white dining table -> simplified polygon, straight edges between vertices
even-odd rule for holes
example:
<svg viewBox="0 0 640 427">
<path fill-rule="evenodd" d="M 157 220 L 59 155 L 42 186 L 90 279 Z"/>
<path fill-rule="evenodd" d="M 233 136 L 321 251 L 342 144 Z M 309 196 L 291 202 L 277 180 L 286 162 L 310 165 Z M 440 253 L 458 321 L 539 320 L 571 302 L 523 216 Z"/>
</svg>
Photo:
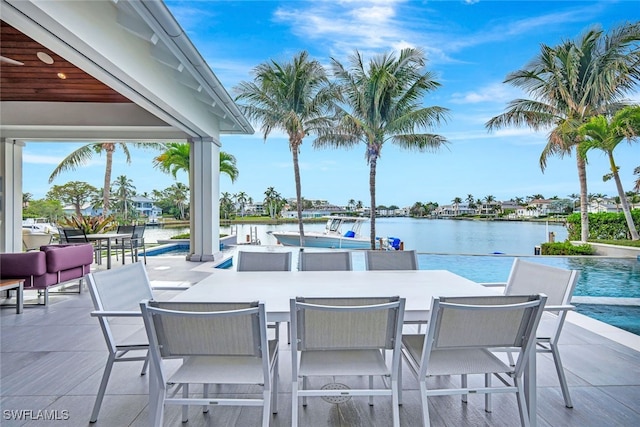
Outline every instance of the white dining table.
<svg viewBox="0 0 640 427">
<path fill-rule="evenodd" d="M 500 292 L 494 288 L 484 286 L 446 270 L 343 271 L 298 271 L 276 272 L 240 272 L 229 270 L 217 269 L 214 273 L 183 292 L 172 298 L 172 301 L 189 302 L 236 302 L 259 301 L 264 303 L 267 314 L 267 320 L 271 322 L 285 322 L 290 320 L 290 299 L 298 296 L 309 297 L 363 297 L 396 296 L 406 298 L 404 322 L 428 321 L 432 297 L 445 296 L 495 295 Z M 532 426 L 536 426 L 536 370 L 535 351 L 532 354 L 525 372 L 525 394 Z M 159 400 L 159 393 L 153 369 L 150 369 L 150 421 L 153 426 L 162 424 L 162 412 Z"/>
</svg>

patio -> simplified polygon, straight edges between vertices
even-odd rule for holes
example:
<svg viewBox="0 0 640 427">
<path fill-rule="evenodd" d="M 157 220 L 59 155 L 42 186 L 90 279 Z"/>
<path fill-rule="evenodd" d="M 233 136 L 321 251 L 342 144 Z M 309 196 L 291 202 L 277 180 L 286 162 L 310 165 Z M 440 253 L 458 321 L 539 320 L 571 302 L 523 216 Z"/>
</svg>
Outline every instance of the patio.
<svg viewBox="0 0 640 427">
<path fill-rule="evenodd" d="M 18 316 L 12 308 L 1 310 L 1 386 L 0 405 L 3 426 L 40 425 L 87 425 L 107 356 L 104 340 L 95 319 L 88 315 L 93 308 L 89 293 L 50 296 L 50 306 L 26 307 L 24 313 Z M 549 355 L 538 355 L 538 425 L 543 426 L 598 426 L 605 425 L 628 426 L 637 425 L 640 419 L 637 402 L 640 397 L 640 352 L 570 322 L 564 328 L 561 350 L 574 403 L 573 410 L 564 407 L 552 360 Z M 139 375 L 141 363 L 124 363 L 115 365 L 96 426 L 148 426 L 148 379 Z M 510 426 L 518 423 L 517 407 L 513 395 L 495 395 L 493 413 L 485 413 L 481 396 L 471 396 L 466 406 L 456 396 L 433 398 L 429 401 L 433 426 L 466 425 Z M 371 408 L 363 397 L 340 404 L 332 404 L 316 398 L 311 400 L 306 408 L 300 408 L 300 424 L 318 426 L 386 426 L 391 424 L 390 400 L 379 398 Z M 147 270 L 154 285 L 198 282 L 209 275 L 211 264 L 187 262 L 180 257 L 149 257 Z M 238 426 L 259 425 L 261 413 L 258 408 L 215 407 L 204 415 L 200 407 L 190 410 L 189 426 Z M 277 415 L 272 417 L 272 426 L 288 426 L 290 422 L 290 348 L 283 340 L 280 345 L 280 389 Z M 402 426 L 421 425 L 419 395 L 416 382 L 405 368 L 403 402 L 399 415 Z M 169 407 L 164 425 L 181 425 L 179 408 Z M 226 392 L 236 394 L 251 393 L 251 389 L 229 388 Z M 24 301 L 28 304 L 34 293 L 27 290 Z M 130 330 L 126 320 L 122 322 L 122 331 Z M 637 336 L 629 335 L 630 341 L 637 340 Z"/>
</svg>

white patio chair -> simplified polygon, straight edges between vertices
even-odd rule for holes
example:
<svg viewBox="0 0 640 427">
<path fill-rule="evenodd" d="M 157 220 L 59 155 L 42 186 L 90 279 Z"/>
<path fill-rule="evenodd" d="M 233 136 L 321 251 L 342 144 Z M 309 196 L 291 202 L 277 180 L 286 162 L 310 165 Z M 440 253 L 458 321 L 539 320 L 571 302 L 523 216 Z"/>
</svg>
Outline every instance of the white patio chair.
<svg viewBox="0 0 640 427">
<path fill-rule="evenodd" d="M 96 422 L 113 365 L 115 362 L 144 361 L 141 376 L 146 373 L 148 362 L 148 343 L 141 316 L 139 302 L 145 299 L 153 298 L 152 289 L 144 265 L 140 263 L 135 263 L 121 267 L 87 274 L 87 280 L 95 310 L 91 313 L 92 317 L 97 317 L 108 348 L 109 354 L 92 413 L 90 422 Z M 114 318 L 135 317 L 139 318 L 137 333 L 123 339 L 117 337 L 110 325 Z M 144 355 L 139 354 L 139 350 L 145 351 Z M 135 330 L 135 323 L 130 330 Z M 130 356 L 129 352 L 138 353 Z"/>
<path fill-rule="evenodd" d="M 247 251 L 238 251 L 237 256 L 237 263 L 236 270 L 240 272 L 259 271 L 291 271 L 291 262 L 292 254 L 290 251 L 282 252 Z M 275 329 L 275 338 L 279 340 L 280 321 L 268 326 Z M 290 327 L 288 322 L 287 324 L 288 331 L 286 335 L 290 336 Z"/>
<path fill-rule="evenodd" d="M 95 311 L 90 314 L 98 319 L 109 353 L 107 361 L 90 420 L 93 424 L 97 419 L 114 362 L 144 361 L 141 376 L 146 373 L 148 362 L 148 343 L 139 304 L 142 300 L 153 298 L 153 290 L 143 263 L 136 262 L 132 264 L 113 269 L 90 273 L 86 276 Z M 135 334 L 125 337 L 119 336 L 112 330 L 111 323 L 117 318 L 138 318 L 132 321 L 129 330 L 137 330 Z M 166 291 L 187 289 L 183 286 L 164 286 L 159 290 Z M 140 351 L 145 351 L 144 355 L 140 355 Z M 138 353 L 132 355 L 128 352 Z"/>
<path fill-rule="evenodd" d="M 505 295 L 540 293 L 547 295 L 547 303 L 544 314 L 537 331 L 536 338 L 537 344 L 536 349 L 538 353 L 551 353 L 553 358 L 566 407 L 571 408 L 573 407 L 559 351 L 558 343 L 566 317 L 568 311 L 576 308 L 570 304 L 580 271 L 564 269 L 527 261 L 516 258 L 514 262 L 504 290 Z"/>
<path fill-rule="evenodd" d="M 365 252 L 365 264 L 366 270 L 418 270 L 418 265 L 416 250 L 398 251 L 391 251 L 371 250 Z"/>
<path fill-rule="evenodd" d="M 268 427 L 270 419 L 270 410 L 277 414 L 278 343 L 275 339 L 267 342 L 266 329 L 266 315 L 263 303 L 204 303 L 143 301 L 140 305 L 142 310 L 150 346 L 150 355 L 153 361 L 152 368 L 158 377 L 157 383 L 149 387 L 158 387 L 161 398 L 159 420 L 161 426 L 165 404 L 182 405 L 182 422 L 188 422 L 188 405 L 203 405 L 205 413 L 209 405 L 262 406 L 262 426 Z M 262 388 L 262 398 L 209 397 L 208 384 L 258 385 Z M 182 365 L 169 376 L 165 371 L 164 359 L 183 358 Z M 204 394 L 203 398 L 189 397 L 189 384 L 203 384 Z M 183 396 L 176 396 L 181 390 Z"/>
<path fill-rule="evenodd" d="M 299 271 L 352 271 L 352 263 L 351 254 L 349 251 L 313 252 L 303 251 L 301 250 L 299 254 Z"/>
<path fill-rule="evenodd" d="M 399 396 L 398 373 L 400 365 L 400 340 L 405 302 L 404 298 L 305 298 L 299 297 L 290 301 L 291 309 L 291 328 L 295 346 L 292 351 L 292 426 L 297 426 L 299 397 L 303 397 L 303 406 L 307 405 L 307 397 L 321 397 L 343 398 L 351 396 L 369 396 L 369 404 L 373 405 L 373 396 L 392 396 L 393 426 L 399 426 Z M 310 389 L 309 377 L 326 377 L 329 376 L 369 376 L 369 389 L 355 389 L 323 387 L 322 389 Z M 390 388 L 374 388 L 373 376 L 381 376 L 390 382 Z M 392 350 L 391 367 L 386 366 L 385 358 L 385 350 Z M 302 389 L 299 388 L 299 379 L 302 379 Z"/>
<path fill-rule="evenodd" d="M 237 271 L 291 271 L 291 261 L 292 255 L 290 251 L 284 252 L 247 251 L 238 251 L 237 256 Z"/>
<path fill-rule="evenodd" d="M 424 426 L 430 426 L 428 396 L 461 394 L 465 403 L 469 393 L 485 394 L 485 411 L 491 412 L 490 393 L 516 393 L 521 425 L 529 426 L 529 417 L 525 399 L 522 377 L 530 353 L 535 347 L 534 335 L 546 300 L 544 295 L 533 296 L 443 297 L 433 299 L 427 334 L 403 335 L 402 339 L 404 359 L 419 381 Z M 461 375 L 461 388 L 427 388 L 427 377 L 442 375 Z M 502 361 L 492 350 L 508 348 L 518 354 L 516 363 L 512 366 Z M 468 386 L 467 376 L 472 374 L 484 374 L 484 387 Z M 491 385 L 492 374 L 497 376 L 504 385 L 496 387 Z"/>
</svg>

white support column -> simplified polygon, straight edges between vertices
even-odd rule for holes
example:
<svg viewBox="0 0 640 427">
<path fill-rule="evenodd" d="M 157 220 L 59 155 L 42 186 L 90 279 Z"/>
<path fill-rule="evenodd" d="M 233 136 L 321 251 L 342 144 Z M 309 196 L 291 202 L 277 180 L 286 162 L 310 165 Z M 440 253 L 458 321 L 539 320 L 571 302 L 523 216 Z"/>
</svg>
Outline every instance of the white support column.
<svg viewBox="0 0 640 427">
<path fill-rule="evenodd" d="M 22 154 L 24 142 L 13 139 L 0 139 L 0 252 L 22 252 L 21 236 L 22 214 Z"/>
<path fill-rule="evenodd" d="M 220 232 L 219 217 L 219 169 L 220 143 L 211 138 L 190 139 L 191 148 L 190 155 L 190 218 L 191 232 L 189 261 L 212 261 L 219 252 L 219 236 Z"/>
</svg>

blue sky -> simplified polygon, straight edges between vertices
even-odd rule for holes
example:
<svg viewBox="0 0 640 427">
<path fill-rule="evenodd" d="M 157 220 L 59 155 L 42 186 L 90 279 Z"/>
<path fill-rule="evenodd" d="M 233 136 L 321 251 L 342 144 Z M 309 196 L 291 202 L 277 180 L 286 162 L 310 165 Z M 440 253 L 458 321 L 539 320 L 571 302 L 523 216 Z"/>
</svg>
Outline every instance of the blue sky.
<svg viewBox="0 0 640 427">
<path fill-rule="evenodd" d="M 551 158 L 543 174 L 537 161 L 546 142 L 546 132 L 534 133 L 525 128 L 510 128 L 488 134 L 483 123 L 504 111 L 508 101 L 525 95 L 502 82 L 508 73 L 521 68 L 540 51 L 540 44 L 554 45 L 577 36 L 594 24 L 608 30 L 627 21 L 640 21 L 640 9 L 636 1 L 397 1 L 389 0 L 367 1 L 344 0 L 340 1 L 169 1 L 165 2 L 232 97 L 237 83 L 252 79 L 251 70 L 267 60 L 288 61 L 300 50 L 307 50 L 313 58 L 327 65 L 332 57 L 344 63 L 357 48 L 365 57 L 409 47 L 420 47 L 427 53 L 427 69 L 435 73 L 442 86 L 428 95 L 423 103 L 450 108 L 449 121 L 434 131 L 449 139 L 448 146 L 436 153 L 417 153 L 385 144 L 377 171 L 377 204 L 407 206 L 417 201 L 449 204 L 454 197 L 466 198 L 469 193 L 479 199 L 491 195 L 501 200 L 538 194 L 563 197 L 579 191 L 575 157 Z M 285 134 L 275 131 L 264 141 L 256 124 L 256 134 L 240 136 L 222 135 L 222 150 L 236 156 L 240 175 L 233 185 L 227 176 L 221 176 L 221 190 L 233 194 L 243 191 L 259 202 L 268 186 L 272 186 L 285 198 L 295 197 L 292 160 Z M 304 139 L 300 159 L 303 198 L 324 199 L 343 206 L 351 199 L 369 204 L 368 173 L 363 144 L 351 150 L 317 150 L 312 147 L 313 135 Z M 79 145 L 75 144 L 28 143 L 24 151 L 24 190 L 40 199 L 49 190 L 48 176 L 59 162 Z M 131 179 L 139 193 L 165 189 L 174 183 L 173 178 L 153 168 L 151 159 L 158 153 L 133 149 L 133 163 L 127 166 L 122 153 L 116 154 L 112 180 L 122 174 Z M 614 181 L 603 182 L 601 177 L 609 171 L 605 155 L 595 151 L 589 153 L 588 192 L 616 196 Z M 632 189 L 633 169 L 640 165 L 640 145 L 621 144 L 615 153 L 625 191 Z M 60 175 L 54 185 L 78 179 L 102 188 L 104 159 L 96 156 L 91 165 Z M 640 89 L 629 97 L 640 103 Z M 187 184 L 187 176 L 178 174 L 178 180 Z"/>
</svg>

